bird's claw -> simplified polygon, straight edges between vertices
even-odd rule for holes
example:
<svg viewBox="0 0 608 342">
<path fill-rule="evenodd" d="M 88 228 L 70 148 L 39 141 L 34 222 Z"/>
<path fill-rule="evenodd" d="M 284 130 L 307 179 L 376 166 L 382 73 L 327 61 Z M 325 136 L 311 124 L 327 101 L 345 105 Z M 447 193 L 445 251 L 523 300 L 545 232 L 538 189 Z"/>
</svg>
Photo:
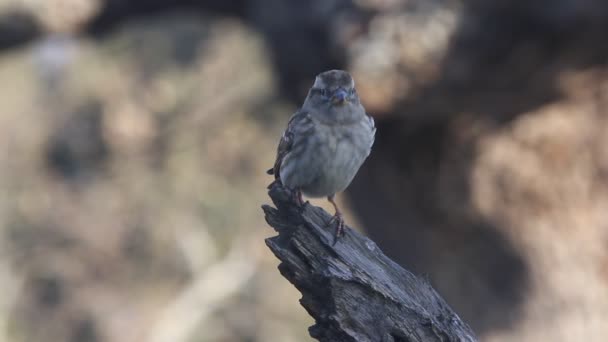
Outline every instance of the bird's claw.
<svg viewBox="0 0 608 342">
<path fill-rule="evenodd" d="M 337 242 L 340 237 L 344 235 L 345 219 L 344 221 L 343 215 L 339 212 L 337 212 L 331 219 L 329 222 L 328 226 L 332 226 L 335 222 L 336 223 L 336 227 L 334 235 L 334 240 L 332 244 L 333 247 Z"/>
</svg>

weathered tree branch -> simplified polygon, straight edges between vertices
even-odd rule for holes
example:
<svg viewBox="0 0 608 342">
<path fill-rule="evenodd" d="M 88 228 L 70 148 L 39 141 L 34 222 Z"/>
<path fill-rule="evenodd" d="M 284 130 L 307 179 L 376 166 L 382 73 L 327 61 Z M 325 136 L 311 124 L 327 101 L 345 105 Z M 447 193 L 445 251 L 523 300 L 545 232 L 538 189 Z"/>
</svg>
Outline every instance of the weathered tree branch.
<svg viewBox="0 0 608 342">
<path fill-rule="evenodd" d="M 280 260 L 279 270 L 302 294 L 301 303 L 317 323 L 309 328 L 310 335 L 320 341 L 342 342 L 363 341 L 401 342 L 408 341 L 477 341 L 472 331 L 451 309 L 427 281 L 402 268 L 382 253 L 374 242 L 348 227 L 344 235 L 333 247 L 333 229 L 326 227 L 331 216 L 322 209 L 308 204 L 299 209 L 293 200 L 292 192 L 276 182 L 269 187 L 269 194 L 277 208 L 263 205 L 267 221 L 279 234 L 266 240 L 267 245 Z"/>
</svg>

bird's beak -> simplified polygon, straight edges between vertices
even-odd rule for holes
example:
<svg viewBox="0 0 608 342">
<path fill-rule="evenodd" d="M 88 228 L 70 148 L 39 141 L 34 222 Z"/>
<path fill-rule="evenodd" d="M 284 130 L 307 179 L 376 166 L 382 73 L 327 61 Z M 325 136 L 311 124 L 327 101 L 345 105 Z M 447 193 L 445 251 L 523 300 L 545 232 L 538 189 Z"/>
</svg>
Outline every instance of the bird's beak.
<svg viewBox="0 0 608 342">
<path fill-rule="evenodd" d="M 343 89 L 338 89 L 334 94 L 331 99 L 333 104 L 344 104 L 348 95 L 346 91 Z"/>
</svg>

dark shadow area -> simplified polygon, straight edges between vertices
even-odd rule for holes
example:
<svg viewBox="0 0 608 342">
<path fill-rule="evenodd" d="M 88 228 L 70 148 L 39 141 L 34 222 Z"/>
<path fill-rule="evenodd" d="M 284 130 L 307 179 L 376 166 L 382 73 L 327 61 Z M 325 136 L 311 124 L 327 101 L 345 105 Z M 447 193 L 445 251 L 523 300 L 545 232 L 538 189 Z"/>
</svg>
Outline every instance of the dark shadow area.
<svg viewBox="0 0 608 342">
<path fill-rule="evenodd" d="M 177 10 L 183 10 L 190 13 L 199 11 L 202 12 L 241 16 L 243 15 L 249 1 L 245 0 L 229 1 L 208 0 L 204 1 L 188 0 L 166 1 L 168 0 L 105 0 L 99 14 L 89 24 L 86 31 L 94 35 L 102 35 L 124 22 L 136 18 L 143 17 L 171 12 Z"/>
<path fill-rule="evenodd" d="M 0 51 L 19 47 L 36 38 L 42 33 L 40 26 L 36 19 L 28 13 L 15 10 L 5 13 L 0 16 Z"/>
<path fill-rule="evenodd" d="M 73 324 L 74 328 L 73 329 L 72 335 L 70 338 L 70 342 L 96 342 L 101 340 L 97 331 L 98 329 L 95 323 L 94 319 L 86 317 L 76 320 Z"/>
<path fill-rule="evenodd" d="M 92 176 L 96 175 L 104 170 L 104 162 L 108 157 L 108 149 L 107 144 L 102 134 L 102 108 L 100 103 L 92 100 L 74 111 L 57 129 L 49 141 L 46 162 L 51 172 L 68 181 L 76 183 L 90 181 Z"/>
<path fill-rule="evenodd" d="M 299 103 L 306 94 L 315 75 L 322 71 L 337 68 L 343 67 L 346 61 L 342 51 L 332 45 L 332 36 L 335 32 L 336 15 L 361 15 L 351 1 L 343 0 L 326 1 L 322 0 L 315 0 L 304 2 L 288 2 L 277 0 L 269 1 L 252 1 L 246 19 L 249 24 L 263 35 L 271 51 L 274 65 L 279 77 L 280 89 L 283 95 L 295 103 Z"/>
<path fill-rule="evenodd" d="M 349 189 L 348 196 L 368 233 L 388 255 L 401 264 L 429 277 L 434 285 L 465 321 L 469 322 L 477 333 L 482 334 L 487 330 L 508 328 L 517 318 L 529 286 L 529 275 L 524 257 L 501 232 L 501 228 L 472 215 L 465 215 L 442 210 L 442 206 L 467 207 L 468 187 L 465 180 L 456 178 L 452 181 L 463 182 L 452 188 L 462 191 L 456 194 L 443 191 L 440 181 L 448 149 L 455 147 L 445 143 L 449 126 L 439 124 L 427 125 L 407 134 L 397 135 L 390 132 L 401 129 L 397 123 L 385 123 L 380 126 L 374 152 L 360 172 Z M 451 172 L 462 177 L 468 177 L 470 170 L 466 169 L 471 161 L 463 157 L 473 152 L 461 152 L 463 158 Z M 443 196 L 449 196 L 448 201 L 460 201 L 460 203 L 447 203 Z"/>
</svg>

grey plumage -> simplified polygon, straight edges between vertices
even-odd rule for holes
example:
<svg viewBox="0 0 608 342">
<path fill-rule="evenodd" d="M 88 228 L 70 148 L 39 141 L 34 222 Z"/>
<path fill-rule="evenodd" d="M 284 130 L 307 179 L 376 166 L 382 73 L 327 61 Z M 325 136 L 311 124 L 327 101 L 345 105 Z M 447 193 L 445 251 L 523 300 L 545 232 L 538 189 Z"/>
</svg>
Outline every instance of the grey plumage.
<svg viewBox="0 0 608 342">
<path fill-rule="evenodd" d="M 280 141 L 274 166 L 269 172 L 287 186 L 310 197 L 326 197 L 335 205 L 333 198 L 335 193 L 343 191 L 348 186 L 371 151 L 376 130 L 373 119 L 367 115 L 357 96 L 353 80 L 347 72 L 339 70 L 331 70 L 318 75 L 302 107 L 292 117 Z M 337 205 L 335 218 L 338 222 L 337 234 L 341 233 L 343 221 Z"/>
</svg>

